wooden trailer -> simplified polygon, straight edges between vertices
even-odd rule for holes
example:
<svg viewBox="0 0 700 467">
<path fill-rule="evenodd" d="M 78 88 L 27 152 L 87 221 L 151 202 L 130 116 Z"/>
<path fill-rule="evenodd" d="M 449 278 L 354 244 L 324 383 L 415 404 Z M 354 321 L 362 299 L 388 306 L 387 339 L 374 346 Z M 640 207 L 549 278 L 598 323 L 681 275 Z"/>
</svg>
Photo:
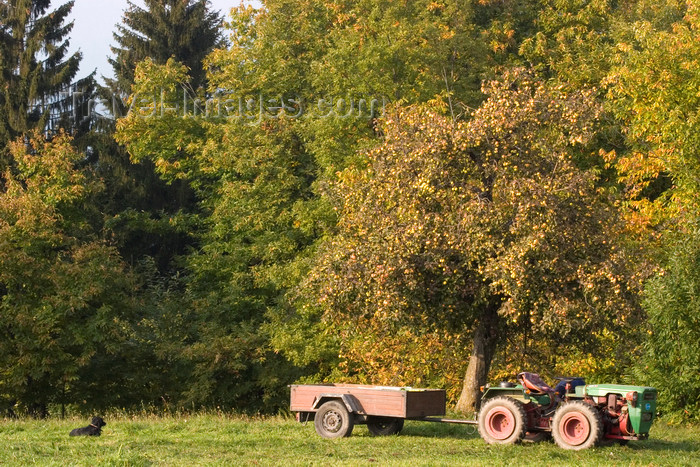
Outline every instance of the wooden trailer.
<svg viewBox="0 0 700 467">
<path fill-rule="evenodd" d="M 290 410 L 297 413 L 297 420 L 302 421 L 313 420 L 317 433 L 326 438 L 350 437 L 355 424 L 367 424 L 369 431 L 375 435 L 388 435 L 400 432 L 406 419 L 412 419 L 430 421 L 448 421 L 443 419 L 430 419 L 431 416 L 441 416 L 445 415 L 446 399 L 445 391 L 441 389 L 421 389 L 406 387 L 394 387 L 348 384 L 321 384 L 317 385 L 291 385 Z"/>
</svg>

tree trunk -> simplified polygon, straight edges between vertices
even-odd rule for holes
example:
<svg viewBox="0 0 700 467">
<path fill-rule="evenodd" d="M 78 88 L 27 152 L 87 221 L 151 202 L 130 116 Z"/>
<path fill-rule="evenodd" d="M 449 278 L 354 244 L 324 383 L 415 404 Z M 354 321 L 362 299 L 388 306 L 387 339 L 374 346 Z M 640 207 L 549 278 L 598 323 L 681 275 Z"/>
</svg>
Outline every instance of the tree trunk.
<svg viewBox="0 0 700 467">
<path fill-rule="evenodd" d="M 492 358 L 497 347 L 498 337 L 498 323 L 499 319 L 496 308 L 489 308 L 480 319 L 474 331 L 473 340 L 473 346 L 463 383 L 462 391 L 456 407 L 457 411 L 463 413 L 472 413 L 478 411 L 480 399 L 480 387 L 486 384 Z"/>
</svg>

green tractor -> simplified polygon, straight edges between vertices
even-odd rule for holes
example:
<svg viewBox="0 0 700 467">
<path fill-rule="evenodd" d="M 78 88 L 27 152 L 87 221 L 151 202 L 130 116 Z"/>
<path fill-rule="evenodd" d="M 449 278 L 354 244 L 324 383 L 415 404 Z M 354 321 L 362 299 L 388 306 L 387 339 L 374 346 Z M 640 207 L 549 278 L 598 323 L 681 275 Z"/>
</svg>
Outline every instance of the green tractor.
<svg viewBox="0 0 700 467">
<path fill-rule="evenodd" d="M 638 386 L 607 384 L 586 385 L 582 378 L 559 378 L 559 384 L 554 388 L 549 387 L 537 374 L 524 372 L 517 376 L 518 384 L 504 382 L 497 386 L 484 386 L 478 418 L 478 428 L 481 436 L 488 444 L 514 444 L 528 439 L 538 440 L 551 435 L 558 446 L 565 449 L 578 450 L 592 447 L 605 440 L 616 441 L 623 445 L 630 440 L 646 439 L 656 411 L 657 392 L 655 388 Z"/>
</svg>

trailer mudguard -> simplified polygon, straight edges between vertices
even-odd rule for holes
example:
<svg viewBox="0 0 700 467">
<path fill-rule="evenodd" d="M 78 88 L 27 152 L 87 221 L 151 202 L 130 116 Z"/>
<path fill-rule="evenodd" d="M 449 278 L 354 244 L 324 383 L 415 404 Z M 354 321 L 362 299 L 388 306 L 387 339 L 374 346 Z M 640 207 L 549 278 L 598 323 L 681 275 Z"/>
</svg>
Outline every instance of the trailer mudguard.
<svg viewBox="0 0 700 467">
<path fill-rule="evenodd" d="M 350 394 L 339 394 L 325 393 L 319 395 L 316 399 L 312 407 L 316 411 L 326 402 L 332 400 L 338 400 L 342 401 L 349 413 L 357 413 L 360 411 L 360 407 L 355 397 Z"/>
</svg>

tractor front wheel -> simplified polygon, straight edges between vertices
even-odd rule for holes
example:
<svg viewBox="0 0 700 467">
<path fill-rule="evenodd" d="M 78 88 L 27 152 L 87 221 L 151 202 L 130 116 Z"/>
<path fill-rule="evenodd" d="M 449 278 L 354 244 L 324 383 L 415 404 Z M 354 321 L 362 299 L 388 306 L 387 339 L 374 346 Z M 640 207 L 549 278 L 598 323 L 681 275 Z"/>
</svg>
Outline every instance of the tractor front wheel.
<svg viewBox="0 0 700 467">
<path fill-rule="evenodd" d="M 478 417 L 478 429 L 481 436 L 487 444 L 513 444 L 518 443 L 524 439 L 527 430 L 525 410 L 520 402 L 508 397 L 499 396 L 488 400 L 483 404 Z"/>
<path fill-rule="evenodd" d="M 600 413 L 592 406 L 582 401 L 575 401 L 561 405 L 557 410 L 552 420 L 552 435 L 557 445 L 563 449 L 574 450 L 580 450 L 592 447 L 599 443 L 603 434 L 603 423 Z"/>
</svg>

